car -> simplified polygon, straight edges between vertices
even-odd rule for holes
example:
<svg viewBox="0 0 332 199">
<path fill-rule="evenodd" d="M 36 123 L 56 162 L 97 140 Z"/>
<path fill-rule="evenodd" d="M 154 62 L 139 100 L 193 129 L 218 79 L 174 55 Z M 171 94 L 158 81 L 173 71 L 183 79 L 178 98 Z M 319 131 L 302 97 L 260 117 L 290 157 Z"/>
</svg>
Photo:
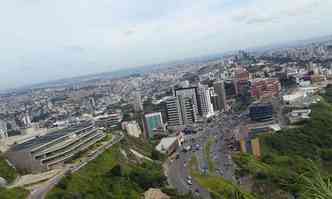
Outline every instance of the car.
<svg viewBox="0 0 332 199">
<path fill-rule="evenodd" d="M 188 185 L 192 185 L 192 181 L 190 180 L 188 180 L 186 181 Z"/>
<path fill-rule="evenodd" d="M 187 176 L 187 180 L 188 180 L 192 181 L 192 177 L 191 176 Z"/>
</svg>

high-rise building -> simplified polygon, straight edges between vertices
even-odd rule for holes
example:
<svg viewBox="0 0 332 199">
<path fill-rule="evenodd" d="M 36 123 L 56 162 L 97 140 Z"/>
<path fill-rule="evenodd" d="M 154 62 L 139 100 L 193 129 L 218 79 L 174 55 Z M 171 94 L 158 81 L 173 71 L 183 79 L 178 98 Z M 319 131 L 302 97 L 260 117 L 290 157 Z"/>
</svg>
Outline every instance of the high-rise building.
<svg viewBox="0 0 332 199">
<path fill-rule="evenodd" d="M 256 121 L 268 121 L 273 119 L 273 107 L 271 103 L 257 103 L 252 105 L 251 105 L 249 109 L 249 115 L 251 119 L 251 120 Z"/>
<path fill-rule="evenodd" d="M 213 106 L 211 102 L 210 91 L 211 90 L 207 85 L 203 85 L 199 84 L 198 88 L 198 92 L 200 104 L 199 111 L 203 117 L 208 117 L 212 115 L 213 113 Z"/>
<path fill-rule="evenodd" d="M 210 87 L 209 90 L 210 97 L 213 108 L 214 111 L 220 110 L 218 108 L 218 96 L 215 92 L 214 87 Z"/>
<path fill-rule="evenodd" d="M 176 126 L 181 125 L 183 124 L 181 110 L 180 103 L 177 96 L 176 98 L 175 96 L 170 98 L 166 101 L 167 116 L 167 120 L 168 126 Z"/>
<path fill-rule="evenodd" d="M 178 96 L 178 99 L 180 104 L 182 120 L 184 125 L 189 124 L 195 123 L 197 120 L 197 113 L 196 108 L 194 104 L 193 99 L 189 97 Z"/>
<path fill-rule="evenodd" d="M 197 99 L 198 95 L 197 87 L 186 87 L 188 88 L 183 88 L 175 89 L 175 95 L 180 101 L 183 118 L 190 113 L 191 115 L 192 113 L 193 122 L 195 122 L 196 121 L 199 114 L 198 109 L 199 105 L 200 106 L 198 98 Z M 183 120 L 186 125 L 186 119 L 183 119 Z M 192 105 L 190 107 L 189 105 L 189 101 Z"/>
<path fill-rule="evenodd" d="M 227 105 L 226 98 L 226 94 L 225 90 L 224 81 L 220 80 L 221 81 L 217 81 L 213 83 L 214 91 L 216 95 L 217 93 L 217 110 L 222 111 L 224 111 L 226 109 Z"/>
<path fill-rule="evenodd" d="M 152 137 L 156 134 L 157 134 L 164 131 L 164 124 L 162 119 L 162 115 L 160 112 L 157 112 L 153 113 L 148 113 L 144 115 L 144 127 L 146 135 L 151 138 Z"/>
<path fill-rule="evenodd" d="M 134 97 L 133 106 L 135 111 L 138 112 L 143 111 L 143 106 L 141 93 L 139 92 L 134 92 Z"/>
<path fill-rule="evenodd" d="M 29 113 L 27 113 L 29 112 L 25 113 L 22 120 L 23 120 L 24 127 L 27 128 L 31 127 L 32 124 L 31 121 Z"/>
</svg>

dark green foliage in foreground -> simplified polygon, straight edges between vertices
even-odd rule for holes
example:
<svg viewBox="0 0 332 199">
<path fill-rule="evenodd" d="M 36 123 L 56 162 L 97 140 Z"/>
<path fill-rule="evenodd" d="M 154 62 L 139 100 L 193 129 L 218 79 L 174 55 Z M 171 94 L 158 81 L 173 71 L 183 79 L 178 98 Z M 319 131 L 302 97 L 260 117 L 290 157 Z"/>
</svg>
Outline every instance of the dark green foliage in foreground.
<svg viewBox="0 0 332 199">
<path fill-rule="evenodd" d="M 72 175 L 65 177 L 47 196 L 48 199 L 92 199 L 96 198 L 101 199 L 140 199 L 143 193 L 150 188 L 161 188 L 166 186 L 166 178 L 163 174 L 162 168 L 160 164 L 151 162 L 135 163 L 136 161 L 132 162 L 124 157 L 120 151 L 120 145 L 116 145 L 109 150 L 105 152 L 95 160 L 90 163 L 80 171 Z M 192 199 L 189 197 L 180 197 L 175 191 L 175 195 L 174 199 Z M 151 147 L 143 146 L 143 148 L 149 149 Z M 132 139 L 130 143 L 135 143 Z M 140 151 L 145 151 L 144 149 L 140 149 Z"/>
<path fill-rule="evenodd" d="M 134 166 L 126 163 L 121 157 L 118 146 L 117 146 L 106 152 L 85 168 L 73 175 L 64 178 L 61 182 L 48 196 L 48 198 L 56 199 L 65 198 L 106 198 L 113 199 L 123 198 L 134 199 L 139 198 L 144 191 L 151 187 L 161 187 L 165 181 L 160 165 L 152 163 L 145 163 Z"/>
<path fill-rule="evenodd" d="M 5 159 L 0 152 L 0 177 L 2 177 L 8 181 L 8 182 L 12 182 L 17 176 L 16 170 L 8 165 Z"/>
<path fill-rule="evenodd" d="M 317 167 L 313 167 L 309 172 L 305 174 L 300 177 L 300 182 L 302 186 L 302 191 L 301 198 L 306 199 L 310 199 L 314 198 L 321 199 L 331 199 L 332 197 L 332 178 L 329 176 L 323 176 L 320 171 Z"/>
<path fill-rule="evenodd" d="M 25 199 L 28 195 L 28 191 L 22 188 L 16 188 L 10 189 L 0 188 L 0 198 L 3 199 Z"/>
</svg>

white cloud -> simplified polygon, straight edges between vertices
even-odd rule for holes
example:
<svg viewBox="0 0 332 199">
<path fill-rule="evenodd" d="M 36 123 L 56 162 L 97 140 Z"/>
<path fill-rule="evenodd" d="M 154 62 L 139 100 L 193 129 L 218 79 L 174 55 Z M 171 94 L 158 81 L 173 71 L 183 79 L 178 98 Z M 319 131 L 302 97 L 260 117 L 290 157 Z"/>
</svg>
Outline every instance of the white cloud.
<svg viewBox="0 0 332 199">
<path fill-rule="evenodd" d="M 0 49 L 2 53 L 0 57 L 0 74 L 6 74 L 7 78 L 0 80 L 0 87 L 15 86 L 34 81 L 42 81 L 55 78 L 118 69 L 124 66 L 131 66 L 154 63 L 212 53 L 273 43 L 322 35 L 331 33 L 330 23 L 332 19 L 330 12 L 332 8 L 331 0 L 228 0 L 197 0 L 193 1 L 179 0 L 158 1 L 152 0 L 131 1 L 99 0 L 83 0 L 71 1 L 63 0 L 51 1 L 29 0 L 2 1 L 0 9 Z M 24 81 L 16 76 L 24 66 L 29 66 Z"/>
</svg>

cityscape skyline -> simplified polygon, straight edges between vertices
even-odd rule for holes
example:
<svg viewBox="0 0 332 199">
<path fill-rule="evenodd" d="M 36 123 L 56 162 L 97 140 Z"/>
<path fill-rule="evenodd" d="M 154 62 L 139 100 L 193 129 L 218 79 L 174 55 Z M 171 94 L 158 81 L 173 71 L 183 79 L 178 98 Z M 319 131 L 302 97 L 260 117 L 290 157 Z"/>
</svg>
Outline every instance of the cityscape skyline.
<svg viewBox="0 0 332 199">
<path fill-rule="evenodd" d="M 228 51 L 310 38 L 330 34 L 328 23 L 332 20 L 329 11 L 332 6 L 332 2 L 321 0 L 298 0 L 289 5 L 285 0 L 267 3 L 261 0 L 241 1 L 199 1 L 192 3 L 173 1 L 162 3 L 147 0 L 139 3 L 131 3 L 127 2 L 117 3 L 106 1 L 97 2 L 83 1 L 79 3 L 60 1 L 54 2 L 28 1 L 24 2 L 16 1 L 7 2 L 0 8 L 3 27 L 0 33 L 1 49 L 4 53 L 0 57 L 0 73 L 5 77 L 0 80 L 0 90 L 53 80 L 84 75 L 93 74 L 156 63 L 160 63 Z M 6 20 L 10 18 L 11 24 Z"/>
</svg>

